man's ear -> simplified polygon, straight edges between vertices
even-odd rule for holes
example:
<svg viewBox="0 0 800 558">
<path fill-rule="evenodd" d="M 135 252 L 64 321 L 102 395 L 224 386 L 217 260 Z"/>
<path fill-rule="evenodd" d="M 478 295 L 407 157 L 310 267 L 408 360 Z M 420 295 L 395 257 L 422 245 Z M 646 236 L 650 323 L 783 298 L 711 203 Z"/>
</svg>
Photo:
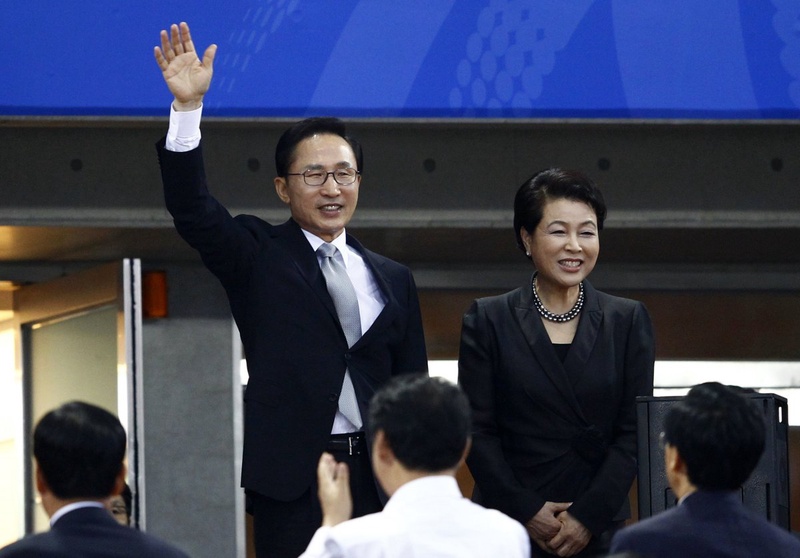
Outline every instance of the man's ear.
<svg viewBox="0 0 800 558">
<path fill-rule="evenodd" d="M 274 180 L 275 189 L 278 196 L 285 204 L 289 204 L 290 200 L 288 193 L 288 185 L 285 177 L 275 177 Z"/>
<path fill-rule="evenodd" d="M 396 459 L 394 454 L 383 430 L 378 430 L 375 434 L 373 451 L 380 462 L 386 464 L 390 464 Z"/>
<path fill-rule="evenodd" d="M 471 437 L 468 437 L 461 457 L 455 469 L 461 468 L 464 464 L 467 457 L 471 449 L 472 441 Z"/>
<path fill-rule="evenodd" d="M 665 459 L 667 470 L 670 472 L 686 475 L 686 465 L 677 448 L 671 444 L 667 444 L 664 449 L 665 451 Z"/>
<path fill-rule="evenodd" d="M 49 486 L 42 472 L 41 467 L 39 467 L 37 462 L 35 470 L 35 479 L 37 492 L 42 495 L 46 494 L 50 491 Z"/>
</svg>

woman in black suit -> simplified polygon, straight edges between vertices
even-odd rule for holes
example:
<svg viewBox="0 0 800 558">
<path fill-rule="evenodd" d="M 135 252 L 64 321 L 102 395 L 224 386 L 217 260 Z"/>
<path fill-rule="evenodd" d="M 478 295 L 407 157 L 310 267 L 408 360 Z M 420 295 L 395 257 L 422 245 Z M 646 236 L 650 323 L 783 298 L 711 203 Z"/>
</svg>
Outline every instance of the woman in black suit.
<svg viewBox="0 0 800 558">
<path fill-rule="evenodd" d="M 599 253 L 599 235 L 607 210 L 601 193 L 589 178 L 579 172 L 551 169 L 536 174 L 519 188 L 514 203 L 514 228 L 518 244 L 536 268 L 529 282 L 512 292 L 475 301 L 463 319 L 459 360 L 459 382 L 469 397 L 474 414 L 473 445 L 467 462 L 475 481 L 475 499 L 486 506 L 498 509 L 524 523 L 531 537 L 534 556 L 591 556 L 604 554 L 614 530 L 629 516 L 628 493 L 636 473 L 636 396 L 653 394 L 654 339 L 650 319 L 642 303 L 597 292 L 586 279 L 594 267 Z"/>
</svg>

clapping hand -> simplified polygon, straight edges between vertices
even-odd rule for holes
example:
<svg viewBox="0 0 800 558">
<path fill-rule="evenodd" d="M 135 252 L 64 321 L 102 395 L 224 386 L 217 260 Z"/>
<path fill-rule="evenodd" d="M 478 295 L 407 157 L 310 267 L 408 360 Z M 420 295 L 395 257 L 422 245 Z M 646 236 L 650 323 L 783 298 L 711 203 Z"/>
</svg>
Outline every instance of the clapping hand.
<svg viewBox="0 0 800 558">
<path fill-rule="evenodd" d="M 328 453 L 323 453 L 319 461 L 317 470 L 318 488 L 318 495 L 323 515 L 323 525 L 332 526 L 351 519 L 353 506 L 349 483 L 349 472 L 347 464 L 336 462 L 333 456 Z"/>
</svg>

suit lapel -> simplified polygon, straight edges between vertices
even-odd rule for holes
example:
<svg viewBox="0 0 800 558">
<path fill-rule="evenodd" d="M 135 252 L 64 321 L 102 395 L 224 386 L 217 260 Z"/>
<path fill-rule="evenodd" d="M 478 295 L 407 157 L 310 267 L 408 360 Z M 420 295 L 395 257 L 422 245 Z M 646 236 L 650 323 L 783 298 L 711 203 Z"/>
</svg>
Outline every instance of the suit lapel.
<svg viewBox="0 0 800 558">
<path fill-rule="evenodd" d="M 538 362 L 541 369 L 569 407 L 582 423 L 587 423 L 570 382 L 565 364 L 574 367 L 585 363 L 588 358 L 588 352 L 580 358 L 570 356 L 575 348 L 571 347 L 565 363 L 561 362 L 554 348 L 540 316 L 534 309 L 531 289 L 529 283 L 520 290 L 519 300 L 514 309 L 516 319 L 533 355 Z M 581 326 L 580 323 L 574 340 L 578 340 Z M 576 359 L 573 363 L 569 363 L 572 358 Z M 583 354 L 585 348 L 578 351 Z M 594 336 L 596 338 L 596 327 Z"/>
<path fill-rule="evenodd" d="M 588 281 L 584 281 L 585 300 L 583 309 L 579 318 L 578 328 L 564 364 L 569 376 L 579 382 L 587 370 L 587 364 L 597 340 L 603 316 L 596 291 Z"/>
<path fill-rule="evenodd" d="M 319 299 L 334 320 L 338 324 L 338 315 L 328 290 L 318 262 L 317 257 L 299 226 L 293 219 L 289 219 L 286 223 L 272 228 L 272 235 L 276 238 L 281 238 L 285 244 L 289 257 L 299 274 L 308 285 L 311 290 Z"/>
<path fill-rule="evenodd" d="M 287 248 L 288 253 L 299 274 L 318 298 L 340 329 L 338 315 L 329 293 L 316 256 L 309 243 L 299 226 L 293 219 L 289 219 L 286 223 L 272 228 L 272 235 L 276 238 L 281 238 Z M 370 341 L 375 335 L 379 335 L 394 319 L 398 311 L 398 304 L 394 296 L 391 286 L 391 277 L 386 273 L 383 262 L 363 247 L 353 236 L 347 234 L 347 244 L 360 253 L 373 275 L 385 299 L 385 306 L 372 325 L 355 344 L 353 348 Z"/>
<path fill-rule="evenodd" d="M 380 335 L 394 320 L 398 312 L 399 307 L 392 288 L 392 279 L 385 269 L 383 261 L 376 258 L 374 254 L 366 249 L 352 236 L 347 234 L 347 244 L 359 252 L 372 273 L 385 299 L 385 303 L 384 307 L 373 323 L 354 346 L 354 348 L 362 344 L 369 343 L 376 335 Z"/>
</svg>

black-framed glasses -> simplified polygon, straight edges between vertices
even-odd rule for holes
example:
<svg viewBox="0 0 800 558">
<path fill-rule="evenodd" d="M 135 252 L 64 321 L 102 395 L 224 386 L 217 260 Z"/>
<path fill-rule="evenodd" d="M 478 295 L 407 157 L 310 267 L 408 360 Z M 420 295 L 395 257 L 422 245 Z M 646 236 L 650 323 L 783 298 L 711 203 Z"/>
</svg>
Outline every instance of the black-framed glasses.
<svg viewBox="0 0 800 558">
<path fill-rule="evenodd" d="M 353 168 L 349 167 L 329 172 L 323 170 L 311 169 L 307 170 L 302 173 L 286 173 L 286 176 L 302 176 L 305 183 L 310 186 L 322 186 L 327 180 L 330 174 L 337 184 L 344 186 L 353 184 L 360 172 Z"/>
</svg>

